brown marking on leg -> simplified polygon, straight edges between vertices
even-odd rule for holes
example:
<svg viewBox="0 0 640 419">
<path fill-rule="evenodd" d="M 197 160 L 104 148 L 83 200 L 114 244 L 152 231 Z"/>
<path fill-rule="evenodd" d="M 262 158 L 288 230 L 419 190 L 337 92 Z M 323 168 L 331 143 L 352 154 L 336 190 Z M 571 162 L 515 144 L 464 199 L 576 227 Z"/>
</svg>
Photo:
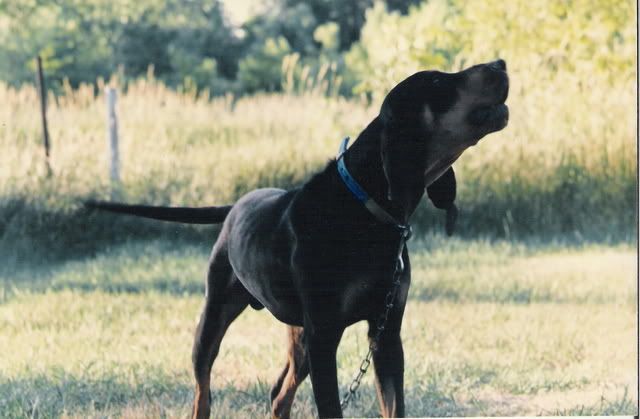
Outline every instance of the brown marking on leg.
<svg viewBox="0 0 640 419">
<path fill-rule="evenodd" d="M 248 305 L 251 299 L 250 295 L 235 276 L 225 254 L 214 251 L 208 272 L 206 301 L 195 335 L 192 358 L 196 384 L 192 418 L 197 419 L 204 419 L 210 417 L 210 375 L 213 363 L 218 353 L 221 342 L 228 327 Z"/>
<path fill-rule="evenodd" d="M 197 380 L 195 391 L 194 400 L 193 412 L 192 417 L 195 419 L 208 419 L 210 415 L 210 380 L 208 376 L 206 378 L 202 377 Z"/>
<path fill-rule="evenodd" d="M 399 331 L 385 331 L 378 342 L 378 349 L 373 356 L 373 362 L 375 377 L 375 383 L 376 391 L 381 411 L 381 417 L 386 418 L 397 418 L 405 416 L 404 398 L 404 358 L 402 344 Z M 376 327 L 376 322 L 370 322 L 370 327 L 369 338 L 371 343 Z"/>
<path fill-rule="evenodd" d="M 291 326 L 288 329 L 288 347 L 287 362 L 278 380 L 271 391 L 271 398 L 272 404 L 271 413 L 273 418 L 286 419 L 290 417 L 291 408 L 294 400 L 297 389 L 309 373 L 309 366 L 303 341 L 303 328 Z"/>
</svg>

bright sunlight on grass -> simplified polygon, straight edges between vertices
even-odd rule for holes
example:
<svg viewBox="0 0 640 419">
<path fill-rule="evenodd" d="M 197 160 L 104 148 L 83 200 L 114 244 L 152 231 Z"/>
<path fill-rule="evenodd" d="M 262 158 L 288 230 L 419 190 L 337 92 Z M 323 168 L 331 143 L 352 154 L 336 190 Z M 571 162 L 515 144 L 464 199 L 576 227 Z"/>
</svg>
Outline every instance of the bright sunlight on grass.
<svg viewBox="0 0 640 419">
<path fill-rule="evenodd" d="M 413 243 L 414 277 L 403 329 L 406 360 L 407 413 L 412 416 L 580 414 L 634 414 L 636 387 L 635 252 L 630 246 L 560 246 L 450 239 L 430 235 L 424 242 Z M 4 274 L 3 300 L 0 306 L 0 347 L 9 348 L 0 360 L 0 411 L 11 416 L 105 415 L 182 417 L 189 412 L 193 382 L 190 369 L 190 351 L 196 319 L 202 302 L 203 274 L 209 249 L 194 245 L 173 246 L 171 242 L 159 240 L 152 242 L 129 242 L 98 253 L 95 257 Z M 268 412 L 268 391 L 284 361 L 284 327 L 264 311 L 247 310 L 230 328 L 214 368 L 213 417 L 264 417 Z M 339 379 L 345 387 L 366 350 L 366 325 L 359 324 L 347 330 L 339 352 Z M 371 377 L 367 377 L 359 399 L 345 414 L 375 416 L 378 412 Z M 306 417 L 315 413 L 308 381 L 299 393 L 293 416 Z"/>
</svg>

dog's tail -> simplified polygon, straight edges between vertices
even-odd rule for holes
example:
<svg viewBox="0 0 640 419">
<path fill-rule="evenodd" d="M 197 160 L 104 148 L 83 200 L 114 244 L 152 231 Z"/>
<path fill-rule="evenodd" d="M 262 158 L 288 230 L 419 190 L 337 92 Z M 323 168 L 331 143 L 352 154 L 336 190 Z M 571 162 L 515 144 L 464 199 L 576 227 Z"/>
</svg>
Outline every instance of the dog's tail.
<svg viewBox="0 0 640 419">
<path fill-rule="evenodd" d="M 215 224 L 222 223 L 231 210 L 232 206 L 206 207 L 171 207 L 138 205 L 134 205 L 111 202 L 99 201 L 88 201 L 83 204 L 88 208 L 103 210 L 111 212 L 125 214 L 165 221 L 195 224 Z"/>
</svg>

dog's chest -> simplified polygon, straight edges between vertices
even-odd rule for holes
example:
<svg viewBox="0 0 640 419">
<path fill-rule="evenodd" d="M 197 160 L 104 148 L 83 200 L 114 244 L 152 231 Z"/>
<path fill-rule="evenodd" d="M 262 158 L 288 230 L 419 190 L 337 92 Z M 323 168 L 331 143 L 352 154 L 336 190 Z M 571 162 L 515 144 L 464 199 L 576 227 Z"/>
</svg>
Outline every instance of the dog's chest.
<svg viewBox="0 0 640 419">
<path fill-rule="evenodd" d="M 385 296 L 392 288 L 392 279 L 390 275 L 385 281 L 385 277 L 361 275 L 355 278 L 347 284 L 345 286 L 340 306 L 340 310 L 343 317 L 349 321 L 357 321 L 370 318 L 383 310 Z"/>
</svg>

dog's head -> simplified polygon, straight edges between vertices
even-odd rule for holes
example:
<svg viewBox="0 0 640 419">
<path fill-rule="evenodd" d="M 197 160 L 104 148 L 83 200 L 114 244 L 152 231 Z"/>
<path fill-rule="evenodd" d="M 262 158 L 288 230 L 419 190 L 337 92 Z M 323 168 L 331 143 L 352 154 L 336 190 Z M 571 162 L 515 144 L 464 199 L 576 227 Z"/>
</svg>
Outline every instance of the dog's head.
<svg viewBox="0 0 640 419">
<path fill-rule="evenodd" d="M 509 82 L 504 61 L 498 60 L 490 63 L 476 65 L 457 73 L 447 73 L 435 71 L 424 71 L 416 73 L 400 83 L 389 92 L 382 105 L 380 119 L 383 123 L 381 151 L 384 172 L 388 182 L 390 199 L 402 198 L 403 191 L 412 190 L 419 183 L 428 188 L 445 173 L 464 151 L 488 134 L 503 129 L 508 123 L 508 109 L 505 103 L 508 93 Z M 444 181 L 455 186 L 455 179 L 452 172 Z M 442 195 L 435 190 L 429 194 L 434 202 Z M 438 186 L 437 190 L 443 190 L 444 195 L 452 195 L 446 187 Z"/>
</svg>

